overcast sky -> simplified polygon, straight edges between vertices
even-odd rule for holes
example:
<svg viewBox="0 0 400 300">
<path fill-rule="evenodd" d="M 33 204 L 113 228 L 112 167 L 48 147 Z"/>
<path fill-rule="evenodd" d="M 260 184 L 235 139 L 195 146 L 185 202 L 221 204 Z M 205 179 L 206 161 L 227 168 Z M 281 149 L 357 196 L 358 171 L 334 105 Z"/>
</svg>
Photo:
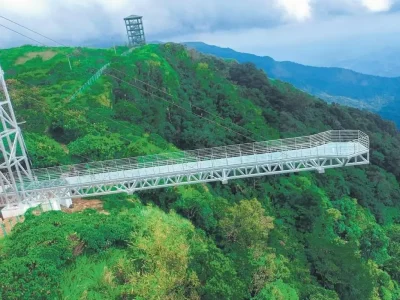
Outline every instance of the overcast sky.
<svg viewBox="0 0 400 300">
<path fill-rule="evenodd" d="M 281 60 L 288 59 L 304 62 L 313 58 L 315 63 L 335 57 L 339 51 L 346 55 L 378 50 L 382 48 L 400 46 L 400 0 L 219 0 L 61 0 L 0 0 L 0 15 L 16 21 L 53 38 L 69 44 L 82 44 L 108 40 L 112 37 L 123 42 L 125 38 L 123 18 L 131 14 L 143 14 L 146 35 L 148 40 L 174 41 L 200 41 L 262 55 L 269 55 Z M 0 27 L 0 48 L 15 46 L 32 42 Z M 12 28 L 46 43 L 52 43 L 0 18 L 0 24 Z M 323 52 L 323 57 L 314 57 Z"/>
</svg>

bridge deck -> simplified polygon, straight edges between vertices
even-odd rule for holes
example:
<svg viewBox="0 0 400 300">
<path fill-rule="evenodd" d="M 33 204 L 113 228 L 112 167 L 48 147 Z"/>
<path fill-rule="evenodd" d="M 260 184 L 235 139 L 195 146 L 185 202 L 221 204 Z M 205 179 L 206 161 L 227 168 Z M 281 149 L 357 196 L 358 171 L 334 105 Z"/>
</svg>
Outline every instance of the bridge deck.
<svg viewBox="0 0 400 300">
<path fill-rule="evenodd" d="M 251 155 L 222 158 L 210 160 L 201 160 L 194 162 L 177 163 L 169 165 L 149 167 L 110 172 L 106 172 L 89 175 L 65 177 L 65 184 L 71 185 L 92 183 L 129 178 L 138 178 L 158 176 L 164 176 L 177 173 L 182 174 L 213 169 L 228 168 L 236 166 L 249 165 L 253 165 L 257 164 L 262 165 L 266 163 L 277 163 L 289 160 L 305 159 L 322 157 L 326 158 L 331 157 L 345 157 L 359 153 L 365 153 L 369 150 L 358 142 L 346 142 L 344 143 L 331 143 L 315 147 L 297 150 L 293 150 Z"/>
<path fill-rule="evenodd" d="M 33 178 L 26 178 L 23 185 L 18 186 L 18 193 L 20 197 L 29 201 L 40 201 L 51 198 L 63 199 L 124 192 L 130 193 L 139 190 L 205 182 L 218 181 L 225 183 L 231 179 L 313 170 L 321 172 L 325 169 L 339 167 L 365 164 L 369 163 L 369 137 L 360 131 L 328 131 L 319 134 L 303 137 L 246 144 L 219 147 L 130 158 L 33 170 Z M 12 192 L 8 192 L 6 196 L 12 196 Z"/>
</svg>

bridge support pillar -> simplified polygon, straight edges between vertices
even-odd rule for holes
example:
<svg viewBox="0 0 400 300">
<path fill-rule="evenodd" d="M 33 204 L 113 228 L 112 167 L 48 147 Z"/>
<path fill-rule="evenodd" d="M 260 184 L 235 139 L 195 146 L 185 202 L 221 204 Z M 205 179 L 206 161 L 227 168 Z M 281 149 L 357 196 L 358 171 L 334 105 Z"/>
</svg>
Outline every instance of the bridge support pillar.
<svg viewBox="0 0 400 300">
<path fill-rule="evenodd" d="M 222 172 L 222 181 L 221 179 L 222 184 L 226 185 L 227 183 L 228 185 L 228 175 L 229 171 L 225 169 L 223 169 Z"/>
<path fill-rule="evenodd" d="M 60 205 L 67 208 L 70 208 L 72 204 L 72 199 L 70 198 L 68 199 L 60 199 L 59 202 Z"/>
<path fill-rule="evenodd" d="M 319 167 L 318 169 L 317 167 L 317 172 L 320 174 L 324 174 L 325 173 L 325 169 L 321 167 Z"/>
</svg>

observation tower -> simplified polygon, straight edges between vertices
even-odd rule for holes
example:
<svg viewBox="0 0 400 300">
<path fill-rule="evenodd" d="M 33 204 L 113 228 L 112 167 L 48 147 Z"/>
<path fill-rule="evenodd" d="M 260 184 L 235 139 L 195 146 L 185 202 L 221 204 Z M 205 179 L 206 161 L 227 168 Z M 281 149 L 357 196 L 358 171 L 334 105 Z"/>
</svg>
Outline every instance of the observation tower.
<svg viewBox="0 0 400 300">
<path fill-rule="evenodd" d="M 130 48 L 131 47 L 135 47 L 143 45 L 147 44 L 146 43 L 143 25 L 142 16 L 134 15 L 130 15 L 124 19 L 127 31 L 128 40 Z"/>
</svg>

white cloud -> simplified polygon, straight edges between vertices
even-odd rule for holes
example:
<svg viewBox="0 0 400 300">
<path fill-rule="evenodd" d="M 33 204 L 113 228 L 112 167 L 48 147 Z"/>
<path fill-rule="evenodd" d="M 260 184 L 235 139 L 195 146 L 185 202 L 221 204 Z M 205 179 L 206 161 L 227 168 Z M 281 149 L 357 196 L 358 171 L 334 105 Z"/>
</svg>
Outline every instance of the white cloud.
<svg viewBox="0 0 400 300">
<path fill-rule="evenodd" d="M 391 6 L 392 6 L 393 2 L 392 0 L 362 0 L 362 4 L 369 10 L 373 12 L 379 12 L 386 11 L 390 10 Z"/>
<path fill-rule="evenodd" d="M 22 0 L 0 0 L 0 15 L 10 18 L 44 34 L 67 43 L 82 43 L 88 40 L 107 40 L 111 36 L 119 35 L 121 40 L 125 38 L 125 31 L 123 18 L 131 14 L 139 14 L 144 16 L 145 31 L 149 40 L 160 39 L 168 39 L 174 36 L 205 34 L 227 31 L 234 33 L 257 29 L 268 30 L 291 24 L 298 25 L 305 23 L 323 20 L 328 22 L 338 15 L 356 16 L 363 15 L 373 16 L 377 12 L 388 11 L 398 0 L 245 0 L 175 0 L 171 1 L 159 0 Z M 28 41 L 0 27 L 0 48 Z M 0 23 L 30 35 L 30 33 L 0 18 Z M 298 33 L 288 33 L 288 38 L 296 41 Z M 318 23 L 315 23 L 315 31 L 318 31 Z"/>
<path fill-rule="evenodd" d="M 310 0 L 278 0 L 278 5 L 282 7 L 285 11 L 286 15 L 287 18 L 296 20 L 297 21 L 303 21 L 307 19 L 311 18 L 311 5 Z"/>
<path fill-rule="evenodd" d="M 263 28 L 248 29 L 236 31 L 228 30 L 209 33 L 209 32 L 173 37 L 172 40 L 181 42 L 190 41 L 200 41 L 210 44 L 232 48 L 238 51 L 262 55 L 268 55 L 279 60 L 288 60 L 311 65 L 330 65 L 330 62 L 349 57 L 362 56 L 370 52 L 378 52 L 388 47 L 400 50 L 400 40 L 395 38 L 400 35 L 400 12 L 387 14 L 367 14 L 354 16 L 346 15 L 338 15 L 333 18 L 322 20 L 316 19 L 300 23 L 294 23 L 267 29 Z"/>
<path fill-rule="evenodd" d="M 33 1 L 21 0 L 0 0 L 0 13 L 3 14 L 9 12 L 13 13 L 17 13 L 22 16 L 44 16 L 49 13 L 49 5 L 48 0 L 37 0 Z"/>
</svg>

